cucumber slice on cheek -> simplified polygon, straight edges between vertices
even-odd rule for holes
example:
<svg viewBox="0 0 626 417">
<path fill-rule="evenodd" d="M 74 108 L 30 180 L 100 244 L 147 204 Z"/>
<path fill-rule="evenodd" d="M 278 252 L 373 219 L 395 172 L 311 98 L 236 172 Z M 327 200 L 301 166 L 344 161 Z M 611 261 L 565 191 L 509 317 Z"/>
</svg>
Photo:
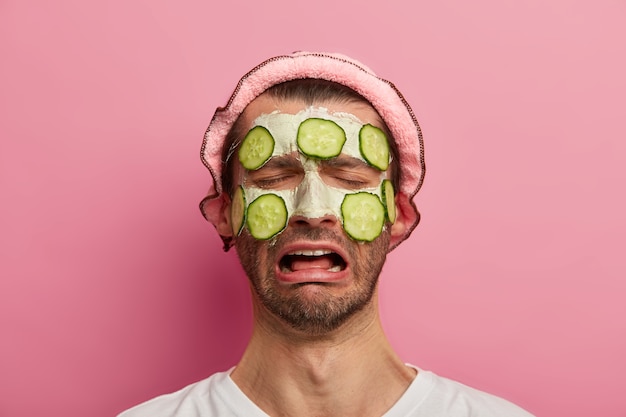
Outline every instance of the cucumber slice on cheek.
<svg viewBox="0 0 626 417">
<path fill-rule="evenodd" d="M 233 194 L 231 205 L 231 223 L 233 232 L 235 236 L 239 235 L 243 227 L 246 212 L 245 205 L 245 197 L 243 189 L 241 186 L 238 186 Z"/>
<path fill-rule="evenodd" d="M 266 163 L 272 155 L 274 149 L 275 143 L 274 139 L 268 130 L 264 127 L 260 126 L 256 126 L 247 133 L 242 143 L 238 153 L 239 159 L 243 167 L 249 170 L 256 170 Z"/>
<path fill-rule="evenodd" d="M 384 225 L 385 215 L 384 206 L 377 195 L 366 192 L 360 192 L 346 195 L 341 205 L 341 210 L 344 230 L 352 238 L 358 241 L 372 241 L 380 235 Z"/>
<path fill-rule="evenodd" d="M 396 211 L 395 198 L 395 194 L 393 186 L 390 180 L 384 179 L 381 187 L 382 191 L 382 199 L 386 214 L 387 218 L 392 224 L 395 223 L 397 213 Z"/>
<path fill-rule="evenodd" d="M 307 156 L 322 159 L 327 159 L 335 157 L 340 154 L 346 139 L 345 131 L 336 123 L 330 120 L 315 118 L 309 118 L 301 123 L 298 129 L 297 136 L 297 143 L 300 150 Z"/>
<path fill-rule="evenodd" d="M 366 161 L 371 165 L 382 171 L 388 170 L 389 162 L 389 145 L 385 133 L 380 129 L 370 124 L 366 124 L 360 129 L 359 136 L 359 146 L 361 154 Z"/>
<path fill-rule="evenodd" d="M 248 230 L 253 237 L 260 240 L 265 240 L 274 236 L 283 230 L 287 224 L 287 209 L 284 200 L 279 196 L 275 194 L 263 194 L 254 200 L 248 207 L 246 217 L 246 222 Z"/>
</svg>

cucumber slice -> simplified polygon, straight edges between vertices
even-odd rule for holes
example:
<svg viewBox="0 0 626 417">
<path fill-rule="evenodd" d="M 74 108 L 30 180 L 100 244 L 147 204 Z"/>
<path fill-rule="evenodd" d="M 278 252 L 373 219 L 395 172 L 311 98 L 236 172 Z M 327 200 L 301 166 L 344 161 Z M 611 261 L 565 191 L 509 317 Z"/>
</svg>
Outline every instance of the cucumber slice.
<svg viewBox="0 0 626 417">
<path fill-rule="evenodd" d="M 382 130 L 370 124 L 366 124 L 360 129 L 359 136 L 359 148 L 364 159 L 371 165 L 382 171 L 388 170 L 389 162 L 389 147 L 386 135 Z"/>
<path fill-rule="evenodd" d="M 384 206 L 387 219 L 393 224 L 395 222 L 397 213 L 396 211 L 395 198 L 395 194 L 393 186 L 390 180 L 384 179 L 381 186 L 382 192 L 382 201 Z"/>
<path fill-rule="evenodd" d="M 360 192 L 346 195 L 341 205 L 341 210 L 344 230 L 352 238 L 358 241 L 372 241 L 381 234 L 385 219 L 385 214 L 383 205 L 378 196 L 367 192 Z"/>
<path fill-rule="evenodd" d="M 231 205 L 231 223 L 233 232 L 235 236 L 239 235 L 243 227 L 246 212 L 245 207 L 245 197 L 243 189 L 240 185 L 236 189 L 233 194 Z"/>
<path fill-rule="evenodd" d="M 307 156 L 322 159 L 327 159 L 335 157 L 340 154 L 346 139 L 345 131 L 336 123 L 330 120 L 315 118 L 309 118 L 301 123 L 298 129 L 297 136 L 297 144 L 302 153 Z"/>
<path fill-rule="evenodd" d="M 273 152 L 275 144 L 274 138 L 266 128 L 261 126 L 254 126 L 246 135 L 239 150 L 239 159 L 243 167 L 249 170 L 254 170 L 259 168 L 264 165 L 271 156 Z"/>
<path fill-rule="evenodd" d="M 287 221 L 287 209 L 284 200 L 279 196 L 275 194 L 263 194 L 254 200 L 248 207 L 246 217 L 246 221 L 247 227 L 251 235 L 257 239 L 263 240 L 271 238 L 280 232 L 286 227 Z"/>
</svg>

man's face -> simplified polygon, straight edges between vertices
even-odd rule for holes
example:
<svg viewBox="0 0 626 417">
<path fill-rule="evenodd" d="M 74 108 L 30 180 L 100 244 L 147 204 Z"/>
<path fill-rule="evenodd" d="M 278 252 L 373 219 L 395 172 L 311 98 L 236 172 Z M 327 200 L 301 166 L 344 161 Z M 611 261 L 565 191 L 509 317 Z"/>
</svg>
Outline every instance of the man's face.
<svg viewBox="0 0 626 417">
<path fill-rule="evenodd" d="M 262 305 L 270 312 L 295 328 L 313 334 L 322 334 L 337 328 L 355 313 L 367 306 L 373 296 L 389 245 L 389 231 L 386 223 L 379 235 L 361 241 L 349 237 L 343 225 L 341 207 L 346 196 L 362 192 L 380 196 L 381 183 L 388 177 L 388 170 L 373 167 L 346 146 L 344 151 L 326 159 L 305 156 L 294 132 L 288 128 L 271 128 L 277 120 L 281 126 L 297 117 L 296 124 L 312 115 L 336 121 L 344 126 L 369 124 L 381 128 L 380 118 L 372 108 L 362 103 L 323 103 L 312 108 L 295 101 L 279 101 L 262 95 L 250 104 L 243 115 L 246 127 L 265 126 L 270 129 L 280 149 L 258 167 L 254 160 L 247 170 L 244 166 L 247 161 L 238 164 L 234 171 L 236 182 L 245 197 L 249 217 L 252 210 L 248 204 L 262 196 L 275 195 L 286 201 L 286 226 L 270 238 L 259 238 L 257 231 L 250 219 L 235 239 L 235 245 L 242 264 Z M 258 209 L 260 217 L 273 207 L 269 206 Z M 236 225 L 239 220 L 230 218 Z M 348 141 L 355 139 L 348 134 Z"/>
</svg>

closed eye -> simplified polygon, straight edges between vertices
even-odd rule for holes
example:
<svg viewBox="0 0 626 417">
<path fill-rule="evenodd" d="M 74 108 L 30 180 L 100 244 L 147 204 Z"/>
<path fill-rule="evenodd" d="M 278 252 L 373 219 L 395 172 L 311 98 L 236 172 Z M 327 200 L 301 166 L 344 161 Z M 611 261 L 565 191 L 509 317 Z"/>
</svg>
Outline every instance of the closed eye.
<svg viewBox="0 0 626 417">
<path fill-rule="evenodd" d="M 289 184 L 293 182 L 295 178 L 300 177 L 295 175 L 283 175 L 272 176 L 250 179 L 247 182 L 251 183 L 255 186 L 261 188 L 281 188 L 281 186 L 285 184 Z"/>
<path fill-rule="evenodd" d="M 266 189 L 288 189 L 297 186 L 302 180 L 304 173 L 301 163 L 293 157 L 288 156 L 270 159 L 263 167 L 256 170 L 248 171 L 245 184 Z"/>
<path fill-rule="evenodd" d="M 357 189 L 369 188 L 379 186 L 381 179 L 381 172 L 362 161 L 355 158 L 342 156 L 324 161 L 321 164 L 320 173 L 325 182 L 329 185 L 340 188 Z"/>
<path fill-rule="evenodd" d="M 365 188 L 369 186 L 369 182 L 356 179 L 352 178 L 348 178 L 339 176 L 335 176 L 334 179 L 338 182 L 347 186 L 349 186 L 346 188 L 352 188 L 356 189 Z"/>
</svg>

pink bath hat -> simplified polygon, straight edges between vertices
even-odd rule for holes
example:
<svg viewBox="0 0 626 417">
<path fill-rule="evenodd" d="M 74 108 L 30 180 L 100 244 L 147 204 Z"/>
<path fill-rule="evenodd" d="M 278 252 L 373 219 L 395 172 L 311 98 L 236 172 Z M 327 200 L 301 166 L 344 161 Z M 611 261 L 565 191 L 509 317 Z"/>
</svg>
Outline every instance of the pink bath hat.
<svg viewBox="0 0 626 417">
<path fill-rule="evenodd" d="M 333 53 L 296 52 L 292 54 L 273 57 L 259 64 L 241 78 L 226 105 L 217 109 L 205 134 L 201 150 L 201 157 L 204 164 L 210 171 L 213 179 L 206 198 L 201 202 L 201 209 L 205 218 L 215 225 L 219 217 L 223 202 L 221 178 L 222 170 L 222 156 L 225 139 L 232 126 L 248 104 L 270 87 L 286 81 L 308 78 L 332 81 L 350 88 L 360 94 L 371 103 L 388 127 L 397 145 L 401 178 L 399 191 L 408 197 L 412 207 L 416 214 L 414 222 L 407 230 L 406 235 L 396 243 L 394 247 L 408 236 L 418 223 L 419 215 L 412 200 L 422 184 L 425 172 L 423 143 L 421 131 L 413 111 L 402 95 L 392 83 L 375 75 L 373 71 L 359 62 L 344 55 Z M 226 248 L 230 244 L 229 239 L 225 239 Z"/>
</svg>

